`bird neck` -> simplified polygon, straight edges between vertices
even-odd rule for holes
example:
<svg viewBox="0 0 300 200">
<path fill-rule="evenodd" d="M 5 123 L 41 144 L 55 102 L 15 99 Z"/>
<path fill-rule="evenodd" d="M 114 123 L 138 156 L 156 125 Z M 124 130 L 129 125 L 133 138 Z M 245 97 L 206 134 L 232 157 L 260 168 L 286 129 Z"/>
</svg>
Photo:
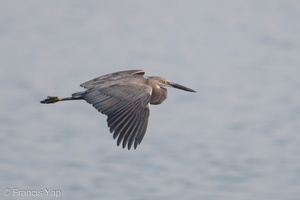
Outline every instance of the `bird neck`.
<svg viewBox="0 0 300 200">
<path fill-rule="evenodd" d="M 163 103 L 167 97 L 167 89 L 160 87 L 152 87 L 152 93 L 151 97 L 150 104 L 155 105 L 157 105 Z"/>
</svg>

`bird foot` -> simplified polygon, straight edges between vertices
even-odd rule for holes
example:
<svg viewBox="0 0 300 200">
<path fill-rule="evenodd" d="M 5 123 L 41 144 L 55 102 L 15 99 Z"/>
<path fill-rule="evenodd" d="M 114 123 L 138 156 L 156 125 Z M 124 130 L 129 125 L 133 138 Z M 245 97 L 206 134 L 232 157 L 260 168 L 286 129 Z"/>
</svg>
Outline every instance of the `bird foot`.
<svg viewBox="0 0 300 200">
<path fill-rule="evenodd" d="M 61 99 L 60 97 L 48 96 L 47 99 L 44 100 L 39 103 L 48 104 L 55 103 L 62 100 Z"/>
</svg>

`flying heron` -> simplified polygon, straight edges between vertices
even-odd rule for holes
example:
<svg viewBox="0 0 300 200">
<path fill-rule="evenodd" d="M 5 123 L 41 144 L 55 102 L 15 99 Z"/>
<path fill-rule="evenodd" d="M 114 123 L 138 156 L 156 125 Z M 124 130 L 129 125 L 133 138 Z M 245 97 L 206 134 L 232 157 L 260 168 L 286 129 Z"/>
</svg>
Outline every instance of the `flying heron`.
<svg viewBox="0 0 300 200">
<path fill-rule="evenodd" d="M 97 110 L 103 114 L 107 115 L 107 122 L 114 139 L 118 138 L 117 143 L 118 147 L 122 143 L 123 148 L 127 147 L 129 151 L 133 144 L 135 150 L 139 144 L 140 144 L 145 134 L 147 127 L 150 110 L 150 104 L 155 105 L 163 103 L 167 97 L 167 89 L 163 88 L 168 86 L 191 92 L 196 92 L 196 91 L 181 85 L 169 81 L 164 78 L 155 76 L 149 77 L 144 77 L 145 71 L 141 70 L 127 70 L 104 75 L 81 84 L 85 91 L 72 94 L 72 97 L 60 98 L 62 97 L 49 96 L 40 103 L 47 104 L 55 103 L 60 101 L 75 100 L 84 100 L 88 103 L 93 105 Z"/>
</svg>

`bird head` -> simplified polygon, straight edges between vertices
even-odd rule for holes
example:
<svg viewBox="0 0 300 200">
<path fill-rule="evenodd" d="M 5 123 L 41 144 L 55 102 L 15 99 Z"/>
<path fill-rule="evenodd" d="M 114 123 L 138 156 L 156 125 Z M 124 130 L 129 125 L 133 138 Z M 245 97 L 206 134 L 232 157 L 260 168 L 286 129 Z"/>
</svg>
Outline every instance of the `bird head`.
<svg viewBox="0 0 300 200">
<path fill-rule="evenodd" d="M 160 77 L 149 77 L 149 79 L 154 82 L 155 82 L 156 85 L 162 87 L 171 87 L 179 89 L 190 92 L 197 92 L 194 90 L 189 88 L 176 83 L 170 81 L 164 78 Z"/>
</svg>

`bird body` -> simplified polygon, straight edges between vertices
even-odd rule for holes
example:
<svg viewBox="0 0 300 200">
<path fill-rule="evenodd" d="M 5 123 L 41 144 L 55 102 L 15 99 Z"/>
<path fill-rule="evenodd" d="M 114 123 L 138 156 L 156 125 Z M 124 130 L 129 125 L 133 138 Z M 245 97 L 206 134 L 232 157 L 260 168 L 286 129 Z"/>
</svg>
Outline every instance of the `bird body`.
<svg viewBox="0 0 300 200">
<path fill-rule="evenodd" d="M 117 141 L 117 145 L 122 144 L 123 148 L 127 147 L 129 150 L 133 144 L 135 149 L 141 142 L 146 132 L 150 110 L 150 104 L 157 105 L 162 103 L 167 97 L 167 89 L 162 86 L 170 86 L 191 92 L 196 92 L 193 90 L 169 81 L 161 77 L 144 77 L 145 72 L 141 70 L 129 70 L 125 71 L 117 72 L 95 78 L 80 85 L 86 90 L 84 91 L 72 94 L 72 97 L 60 98 L 62 97 L 49 97 L 40 103 L 55 103 L 59 101 L 72 100 L 80 100 L 82 99 L 91 104 L 101 113 L 107 115 L 107 122 L 114 139 L 118 138 Z"/>
</svg>

